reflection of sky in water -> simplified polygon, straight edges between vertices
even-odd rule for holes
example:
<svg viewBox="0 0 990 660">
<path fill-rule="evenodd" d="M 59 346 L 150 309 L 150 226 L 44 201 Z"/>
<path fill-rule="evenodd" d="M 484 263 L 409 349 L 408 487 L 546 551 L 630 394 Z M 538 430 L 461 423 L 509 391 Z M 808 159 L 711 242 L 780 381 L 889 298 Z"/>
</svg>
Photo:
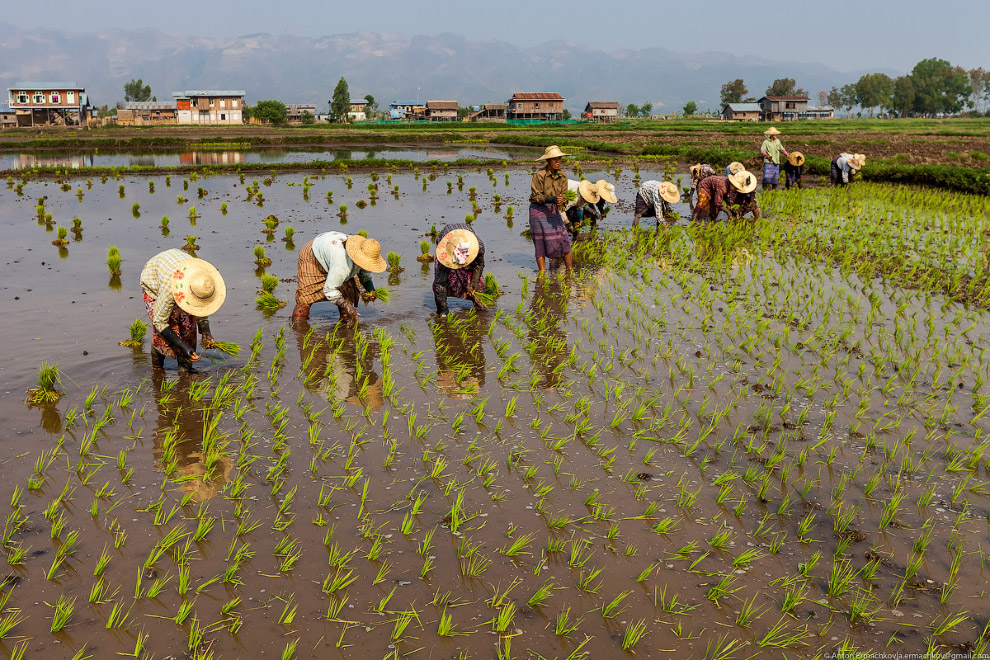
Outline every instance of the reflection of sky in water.
<svg viewBox="0 0 990 660">
<path fill-rule="evenodd" d="M 216 150 L 180 152 L 161 151 L 141 153 L 45 154 L 24 154 L 12 153 L 0 154 L 0 169 L 11 170 L 53 166 L 74 169 L 85 167 L 121 167 L 126 166 L 159 167 L 253 163 L 302 163 L 340 159 L 361 160 L 378 158 L 423 161 L 433 160 L 450 161 L 462 158 L 489 159 L 498 161 L 515 159 L 511 152 L 481 147 L 457 149 L 432 148 L 428 149 L 381 149 L 291 150 L 277 149 L 220 151 Z"/>
</svg>

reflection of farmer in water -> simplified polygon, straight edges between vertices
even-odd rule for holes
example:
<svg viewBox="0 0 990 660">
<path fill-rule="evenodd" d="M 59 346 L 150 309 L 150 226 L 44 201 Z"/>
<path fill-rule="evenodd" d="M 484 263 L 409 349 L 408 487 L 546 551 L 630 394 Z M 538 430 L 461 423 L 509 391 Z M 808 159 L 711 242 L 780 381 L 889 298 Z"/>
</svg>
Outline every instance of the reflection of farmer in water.
<svg viewBox="0 0 990 660">
<path fill-rule="evenodd" d="M 308 390 L 325 392 L 328 401 L 332 403 L 343 401 L 358 406 L 379 409 L 383 404 L 383 389 L 378 374 L 373 370 L 375 358 L 379 355 L 379 348 L 377 343 L 355 338 L 353 326 L 333 325 L 330 333 L 317 331 L 304 319 L 297 319 L 293 325 L 296 335 L 302 371 L 306 374 L 303 383 Z"/>
<path fill-rule="evenodd" d="M 529 354 L 533 369 L 543 375 L 542 387 L 549 389 L 559 386 L 562 379 L 561 375 L 568 353 L 565 331 L 559 325 L 566 317 L 570 291 L 568 285 L 555 278 L 538 279 L 534 294 L 530 301 L 529 309 L 530 313 L 527 317 L 528 336 L 535 348 Z"/>
<path fill-rule="evenodd" d="M 158 415 L 154 438 L 153 453 L 157 468 L 167 473 L 172 465 L 174 470 L 169 477 L 172 481 L 181 481 L 181 491 L 191 494 L 194 501 L 200 502 L 210 499 L 219 493 L 227 482 L 233 463 L 227 454 L 217 451 L 215 465 L 208 466 L 203 450 L 204 429 L 209 424 L 203 410 L 210 402 L 192 400 L 189 396 L 190 377 L 183 373 L 166 389 L 168 382 L 163 370 L 152 370 L 152 383 Z"/>
<path fill-rule="evenodd" d="M 447 397 L 454 399 L 468 399 L 480 392 L 485 382 L 486 361 L 483 344 L 487 328 L 472 310 L 450 314 L 448 323 L 436 323 L 432 325 L 438 374 L 438 385 Z"/>
</svg>

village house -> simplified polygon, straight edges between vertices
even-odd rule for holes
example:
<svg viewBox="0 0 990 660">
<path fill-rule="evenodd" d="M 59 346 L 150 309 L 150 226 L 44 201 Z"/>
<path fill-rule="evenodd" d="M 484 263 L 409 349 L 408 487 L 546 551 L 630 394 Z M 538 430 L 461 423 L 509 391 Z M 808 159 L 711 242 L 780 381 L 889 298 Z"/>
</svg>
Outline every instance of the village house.
<svg viewBox="0 0 990 660">
<path fill-rule="evenodd" d="M 244 90 L 187 90 L 180 92 L 173 92 L 172 96 L 175 100 L 177 108 L 177 124 L 243 124 Z"/>
<path fill-rule="evenodd" d="M 468 118 L 470 122 L 506 122 L 506 104 L 484 104 L 478 107 L 470 114 Z"/>
<path fill-rule="evenodd" d="M 316 113 L 316 108 L 315 104 L 286 104 L 287 114 L 287 121 L 290 123 L 303 123 L 303 113 L 308 113 L 310 120 L 315 121 Z"/>
<path fill-rule="evenodd" d="M 426 102 L 419 100 L 395 100 L 390 105 L 389 118 L 395 120 L 420 120 L 425 118 L 426 112 Z"/>
<path fill-rule="evenodd" d="M 589 101 L 586 105 L 583 115 L 584 119 L 588 119 L 595 123 L 615 123 L 619 114 L 619 103 L 616 101 Z"/>
<path fill-rule="evenodd" d="M 17 123 L 15 111 L 11 108 L 9 100 L 0 101 L 0 129 L 11 128 L 16 127 Z"/>
<path fill-rule="evenodd" d="M 540 93 L 515 93 L 507 102 L 507 121 L 524 121 L 528 120 L 547 121 L 563 121 L 563 101 L 566 99 L 557 93 L 538 92 Z"/>
<path fill-rule="evenodd" d="M 724 105 L 721 114 L 722 118 L 726 120 L 739 121 L 757 121 L 760 119 L 761 107 L 759 103 L 729 103 Z"/>
<path fill-rule="evenodd" d="M 806 115 L 810 98 L 806 96 L 766 96 L 759 99 L 761 120 L 774 122 L 796 120 Z"/>
<path fill-rule="evenodd" d="M 77 126 L 85 124 L 91 116 L 92 111 L 84 88 L 73 82 L 17 82 L 8 91 L 8 99 L 10 107 L 14 112 L 17 126 L 22 127 L 54 125 Z"/>
<path fill-rule="evenodd" d="M 367 113 L 369 104 L 367 100 L 361 99 L 358 100 L 350 99 L 349 109 L 347 113 L 347 119 L 354 122 L 367 120 Z"/>
<path fill-rule="evenodd" d="M 457 100 L 435 100 L 426 102 L 426 119 L 430 121 L 456 121 L 458 118 L 458 112 L 459 106 Z"/>
<path fill-rule="evenodd" d="M 821 106 L 808 106 L 806 113 L 806 117 L 802 118 L 815 119 L 830 119 L 834 118 L 834 107 L 829 105 L 825 105 Z"/>
<path fill-rule="evenodd" d="M 177 107 L 175 102 L 125 102 L 124 108 L 118 109 L 116 124 L 122 126 L 138 126 L 172 124 L 177 123 Z"/>
</svg>

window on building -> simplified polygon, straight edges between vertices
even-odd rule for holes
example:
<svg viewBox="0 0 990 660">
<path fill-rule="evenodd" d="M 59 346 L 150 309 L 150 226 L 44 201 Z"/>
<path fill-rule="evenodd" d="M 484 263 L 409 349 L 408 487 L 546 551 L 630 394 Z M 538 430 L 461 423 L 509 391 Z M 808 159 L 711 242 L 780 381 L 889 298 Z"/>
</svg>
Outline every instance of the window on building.
<svg viewBox="0 0 990 660">
<path fill-rule="evenodd" d="M 16 97 L 17 103 L 25 104 L 29 102 L 29 96 L 24 92 L 19 92 Z"/>
<path fill-rule="evenodd" d="M 794 109 L 796 108 L 796 104 L 793 102 L 787 102 L 786 104 L 786 108 L 789 109 Z"/>
<path fill-rule="evenodd" d="M 67 103 L 70 104 L 75 104 L 75 92 L 71 91 L 67 91 Z"/>
<path fill-rule="evenodd" d="M 60 98 L 60 94 L 57 92 L 52 92 L 50 95 L 50 99 L 52 104 L 58 104 L 61 102 Z"/>
<path fill-rule="evenodd" d="M 537 103 L 534 103 L 534 109 L 539 109 L 540 107 L 540 106 L 539 102 L 535 102 Z"/>
<path fill-rule="evenodd" d="M 40 92 L 36 92 L 33 97 L 33 102 L 36 104 L 45 104 L 45 95 Z"/>
<path fill-rule="evenodd" d="M 225 108 L 226 106 L 226 100 L 224 99 L 220 99 L 220 108 Z"/>
<path fill-rule="evenodd" d="M 226 121 L 226 114 L 222 113 L 220 115 L 220 120 L 222 121 Z"/>
</svg>

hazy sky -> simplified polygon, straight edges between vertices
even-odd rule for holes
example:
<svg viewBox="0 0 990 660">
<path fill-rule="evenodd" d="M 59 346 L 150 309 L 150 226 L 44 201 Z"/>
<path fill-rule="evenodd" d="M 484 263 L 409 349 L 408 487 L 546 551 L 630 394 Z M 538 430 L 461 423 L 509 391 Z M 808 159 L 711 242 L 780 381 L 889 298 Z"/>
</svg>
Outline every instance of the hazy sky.
<svg viewBox="0 0 990 660">
<path fill-rule="evenodd" d="M 979 66 L 990 69 L 990 40 L 986 35 L 990 19 L 990 0 L 862 0 L 858 1 L 822 0 L 765 3 L 721 0 L 678 1 L 653 0 L 542 2 L 511 0 L 472 0 L 451 2 L 300 0 L 273 2 L 266 0 L 207 0 L 191 4 L 158 3 L 155 10 L 145 3 L 112 0 L 42 0 L 38 3 L 9 2 L 0 20 L 24 28 L 46 27 L 74 31 L 153 27 L 166 32 L 202 36 L 228 37 L 260 32 L 313 37 L 352 32 L 378 32 L 408 35 L 454 32 L 476 40 L 498 39 L 526 48 L 561 38 L 609 51 L 659 46 L 685 53 L 715 51 L 787 61 L 822 62 L 842 71 L 889 69 L 907 72 L 918 60 L 937 56 L 968 68 Z"/>
</svg>

